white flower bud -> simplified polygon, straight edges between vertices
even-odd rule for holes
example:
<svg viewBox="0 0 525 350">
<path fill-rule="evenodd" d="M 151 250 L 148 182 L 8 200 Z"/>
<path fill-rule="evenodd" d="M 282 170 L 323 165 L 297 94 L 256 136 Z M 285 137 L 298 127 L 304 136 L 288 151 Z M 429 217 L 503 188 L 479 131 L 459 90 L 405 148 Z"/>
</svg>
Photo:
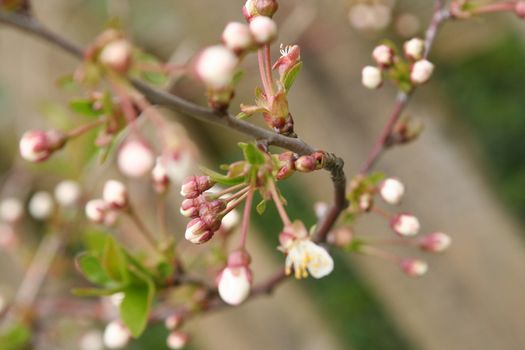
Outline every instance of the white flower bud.
<svg viewBox="0 0 525 350">
<path fill-rule="evenodd" d="M 111 206 L 112 208 L 119 209 L 125 208 L 128 204 L 128 191 L 125 185 L 119 181 L 115 180 L 109 180 L 104 184 L 103 195 L 103 200 Z"/>
<path fill-rule="evenodd" d="M 231 231 L 234 228 L 238 225 L 240 219 L 239 214 L 236 210 L 232 210 L 223 217 L 221 223 L 221 229 L 227 232 Z"/>
<path fill-rule="evenodd" d="M 40 162 L 46 160 L 51 156 L 53 152 L 60 148 L 64 145 L 66 138 L 62 133 L 56 130 L 45 131 L 36 130 L 25 132 L 20 140 L 19 147 L 21 156 L 26 160 L 32 162 Z"/>
<path fill-rule="evenodd" d="M 0 220 L 5 222 L 11 224 L 18 222 L 22 218 L 24 211 L 22 202 L 18 199 L 14 198 L 5 198 L 0 203 Z"/>
<path fill-rule="evenodd" d="M 235 52 L 241 52 L 245 50 L 250 48 L 253 44 L 253 39 L 249 27 L 245 24 L 237 22 L 230 22 L 225 28 L 222 34 L 222 39 L 225 46 L 229 49 Z"/>
<path fill-rule="evenodd" d="M 182 325 L 184 317 L 180 314 L 173 314 L 171 315 L 165 319 L 165 327 L 169 330 L 173 330 L 180 327 Z"/>
<path fill-rule="evenodd" d="M 167 345 L 169 349 L 174 349 L 174 350 L 183 348 L 188 344 L 189 340 L 190 339 L 188 334 L 184 332 L 180 331 L 174 331 L 169 334 L 167 340 Z"/>
<path fill-rule="evenodd" d="M 54 194 L 55 194 L 55 198 L 60 205 L 66 207 L 76 205 L 81 195 L 81 190 L 78 182 L 70 180 L 66 180 L 61 182 L 56 186 Z"/>
<path fill-rule="evenodd" d="M 130 140 L 123 145 L 119 151 L 118 158 L 118 165 L 121 172 L 126 176 L 134 178 L 141 177 L 149 173 L 153 167 L 155 160 L 154 154 L 148 146 L 139 140 Z"/>
<path fill-rule="evenodd" d="M 270 17 L 262 16 L 258 16 L 253 18 L 249 24 L 250 31 L 254 38 L 257 43 L 262 45 L 267 44 L 274 40 L 277 36 L 277 26 L 275 22 Z"/>
<path fill-rule="evenodd" d="M 31 216 L 38 220 L 45 220 L 49 218 L 53 214 L 55 207 L 52 195 L 47 192 L 42 191 L 34 194 L 30 200 L 28 209 Z"/>
<path fill-rule="evenodd" d="M 110 205 L 105 201 L 101 199 L 95 199 L 87 202 L 85 208 L 85 213 L 87 218 L 92 221 L 99 224 L 103 224 L 109 226 L 113 225 L 117 219 L 117 215 L 115 211 L 112 211 Z"/>
<path fill-rule="evenodd" d="M 204 243 L 208 241 L 213 237 L 214 233 L 213 231 L 209 230 L 207 226 L 204 221 L 200 218 L 195 218 L 188 223 L 186 229 L 185 234 L 185 238 L 192 243 L 196 244 L 200 244 Z"/>
<path fill-rule="evenodd" d="M 219 89 L 227 87 L 232 81 L 238 62 L 237 56 L 227 48 L 221 45 L 217 45 L 206 48 L 202 51 L 197 59 L 195 66 L 195 70 L 198 77 L 209 87 L 215 89 Z"/>
<path fill-rule="evenodd" d="M 373 51 L 372 56 L 373 58 L 379 66 L 386 67 L 391 66 L 393 63 L 394 57 L 394 53 L 392 48 L 388 46 L 383 44 L 376 47 Z"/>
<path fill-rule="evenodd" d="M 413 39 L 406 41 L 403 46 L 405 55 L 409 58 L 413 60 L 418 60 L 422 58 L 424 53 L 425 45 L 424 41 L 422 39 L 418 38 L 413 38 Z"/>
<path fill-rule="evenodd" d="M 381 86 L 383 82 L 382 72 L 379 68 L 372 66 L 367 66 L 363 68 L 362 73 L 362 84 L 367 88 L 371 89 L 375 89 Z"/>
<path fill-rule="evenodd" d="M 420 277 L 424 275 L 428 270 L 428 264 L 424 261 L 416 259 L 406 259 L 401 261 L 400 265 L 402 269 L 408 276 L 413 277 Z"/>
<path fill-rule="evenodd" d="M 170 180 L 162 157 L 157 157 L 156 164 L 152 171 L 152 178 L 154 190 L 158 193 L 163 193 L 167 190 L 170 183 Z"/>
<path fill-rule="evenodd" d="M 390 204 L 394 205 L 399 204 L 405 192 L 405 188 L 402 182 L 397 179 L 393 178 L 388 178 L 383 181 L 380 186 L 380 194 L 384 201 Z"/>
<path fill-rule="evenodd" d="M 412 68 L 410 77 L 413 83 L 418 84 L 422 84 L 428 81 L 433 73 L 434 67 L 432 63 L 427 60 L 420 60 L 415 62 Z"/>
<path fill-rule="evenodd" d="M 130 68 L 132 54 L 131 53 L 132 49 L 130 44 L 124 39 L 120 39 L 115 41 L 111 42 L 103 48 L 100 54 L 99 59 L 101 63 L 107 67 L 119 72 L 125 72 Z"/>
<path fill-rule="evenodd" d="M 130 331 L 119 321 L 112 321 L 105 327 L 103 338 L 104 344 L 107 348 L 111 349 L 115 349 L 122 348 L 126 346 L 130 340 L 131 336 Z"/>
<path fill-rule="evenodd" d="M 448 249 L 451 244 L 451 237 L 445 233 L 439 232 L 434 232 L 423 237 L 419 240 L 419 244 L 420 248 L 429 252 L 435 253 L 439 253 L 443 252 Z"/>
<path fill-rule="evenodd" d="M 219 278 L 218 291 L 220 296 L 223 301 L 231 305 L 238 305 L 245 301 L 250 294 L 251 286 L 251 273 L 247 267 L 226 267 L 222 272 Z"/>
<path fill-rule="evenodd" d="M 402 213 L 404 214 L 398 214 L 391 222 L 391 226 L 393 230 L 397 233 L 402 236 L 414 236 L 419 232 L 420 228 L 420 224 L 418 218 L 410 214 Z"/>
<path fill-rule="evenodd" d="M 79 346 L 80 350 L 103 350 L 104 348 L 103 336 L 101 332 L 98 330 L 91 330 L 83 335 L 80 340 L 79 342 Z"/>
</svg>

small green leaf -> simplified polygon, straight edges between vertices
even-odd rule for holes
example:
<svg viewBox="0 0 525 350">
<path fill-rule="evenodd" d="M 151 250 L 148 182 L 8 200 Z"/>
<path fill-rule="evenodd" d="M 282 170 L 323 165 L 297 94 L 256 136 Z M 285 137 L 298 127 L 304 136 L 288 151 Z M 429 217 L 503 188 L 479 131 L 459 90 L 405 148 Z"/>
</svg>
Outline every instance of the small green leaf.
<svg viewBox="0 0 525 350">
<path fill-rule="evenodd" d="M 378 185 L 381 181 L 385 179 L 386 175 L 382 172 L 374 172 L 368 176 L 368 182 L 373 186 L 374 186 Z"/>
<path fill-rule="evenodd" d="M 103 110 L 95 110 L 93 107 L 93 103 L 91 100 L 81 99 L 76 99 L 78 100 L 74 100 L 70 101 L 69 105 L 72 110 L 77 113 L 82 115 L 91 117 L 103 115 Z"/>
<path fill-rule="evenodd" d="M 26 349 L 31 338 L 31 333 L 29 329 L 25 326 L 19 323 L 15 323 L 0 331 L 0 350 L 17 350 Z"/>
<path fill-rule="evenodd" d="M 266 208 L 267 201 L 266 200 L 262 200 L 261 203 L 260 201 L 256 207 L 256 210 L 259 215 L 261 215 L 265 212 Z"/>
<path fill-rule="evenodd" d="M 85 277 L 91 282 L 98 285 L 102 285 L 102 286 L 111 284 L 112 280 L 105 270 L 102 266 L 99 259 L 91 253 L 83 253 L 78 255 L 76 259 L 78 266 Z"/>
<path fill-rule="evenodd" d="M 97 254 L 100 256 L 102 256 L 108 235 L 108 233 L 104 231 L 97 229 L 90 229 L 92 228 L 86 230 L 83 234 L 83 241 L 85 246 L 89 251 Z"/>
<path fill-rule="evenodd" d="M 214 181 L 218 183 L 226 186 L 230 186 L 242 183 L 246 180 L 244 176 L 234 177 L 230 177 L 216 172 L 210 169 L 208 169 L 204 167 L 200 167 L 201 172 L 202 172 L 206 175 L 210 176 Z"/>
<path fill-rule="evenodd" d="M 240 81 L 243 77 L 244 75 L 244 71 L 242 70 L 237 70 L 233 77 L 231 84 L 234 86 L 236 86 Z"/>
<path fill-rule="evenodd" d="M 129 281 L 129 276 L 127 266 L 127 262 L 126 257 L 122 249 L 115 241 L 112 237 L 108 236 L 104 249 L 102 260 L 102 265 L 107 273 L 113 280 L 126 283 Z"/>
<path fill-rule="evenodd" d="M 282 79 L 282 81 L 284 88 L 287 93 L 289 89 L 290 89 L 298 75 L 301 70 L 303 64 L 302 62 L 298 62 L 287 72 L 285 74 Z"/>
<path fill-rule="evenodd" d="M 247 113 L 243 112 L 241 112 L 236 115 L 237 120 L 238 119 L 243 120 L 248 119 L 251 115 Z"/>
<path fill-rule="evenodd" d="M 124 290 L 124 298 L 120 306 L 120 315 L 123 322 L 129 329 L 131 333 L 135 338 L 140 336 L 144 330 L 147 324 L 153 299 L 155 292 L 155 287 L 152 281 L 148 280 L 144 280 L 145 284 L 135 285 L 130 286 Z"/>
<path fill-rule="evenodd" d="M 258 150 L 256 146 L 250 143 L 239 143 L 239 147 L 243 150 L 244 157 L 248 162 L 249 163 L 253 165 L 261 165 L 265 163 L 265 158 L 262 152 Z"/>
</svg>

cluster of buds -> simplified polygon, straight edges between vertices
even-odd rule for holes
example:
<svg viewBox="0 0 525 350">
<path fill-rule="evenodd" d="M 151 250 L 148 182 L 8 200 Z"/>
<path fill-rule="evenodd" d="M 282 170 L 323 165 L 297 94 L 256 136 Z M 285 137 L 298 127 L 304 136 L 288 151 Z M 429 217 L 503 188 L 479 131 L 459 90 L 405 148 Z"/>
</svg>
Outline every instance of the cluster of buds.
<svg viewBox="0 0 525 350">
<path fill-rule="evenodd" d="M 200 244 L 209 241 L 220 227 L 223 213 L 226 208 L 226 202 L 221 199 L 211 199 L 203 193 L 210 189 L 215 183 L 207 176 L 191 176 L 185 180 L 181 188 L 181 193 L 185 198 L 181 205 L 180 211 L 182 215 L 193 219 L 187 225 L 185 233 L 185 238 L 189 241 L 195 244 Z"/>
<path fill-rule="evenodd" d="M 110 226 L 114 224 L 117 218 L 119 211 L 128 209 L 129 205 L 129 201 L 128 190 L 124 184 L 116 180 L 108 180 L 105 184 L 103 190 L 103 195 L 101 199 L 94 199 L 87 202 L 85 208 L 85 213 L 87 218 L 92 221 L 99 224 Z"/>
<path fill-rule="evenodd" d="M 249 23 L 231 22 L 227 24 L 221 36 L 222 44 L 208 47 L 201 51 L 194 61 L 194 70 L 196 77 L 207 86 L 210 107 L 220 110 L 226 108 L 233 97 L 234 78 L 241 60 L 247 53 L 272 42 L 277 36 L 277 25 L 270 17 L 273 12 L 269 15 L 265 15 L 270 13 L 268 4 L 275 3 L 275 11 L 277 6 L 276 1 L 248 1 L 244 7 L 245 13 L 249 13 Z"/>
<path fill-rule="evenodd" d="M 401 57 L 398 56 L 393 48 L 387 44 L 383 44 L 378 46 L 373 50 L 372 57 L 376 63 L 376 66 L 367 66 L 362 69 L 362 84 L 369 89 L 375 89 L 381 87 L 383 83 L 383 76 L 386 71 L 393 70 L 399 73 L 404 70 L 405 64 Z M 419 38 L 414 38 L 405 42 L 403 46 L 403 50 L 405 58 L 409 66 L 409 81 L 411 85 L 419 85 L 428 81 L 433 73 L 434 65 L 425 58 L 425 42 Z M 402 74 L 395 74 L 395 76 L 402 76 Z"/>
<path fill-rule="evenodd" d="M 219 295 L 224 302 L 231 305 L 239 305 L 247 299 L 250 293 L 252 281 L 252 273 L 249 267 L 251 261 L 251 257 L 243 248 L 230 253 L 228 258 L 227 265 L 220 273 L 217 278 L 218 289 Z"/>
<path fill-rule="evenodd" d="M 324 168 L 325 158 L 325 153 L 321 151 L 317 151 L 310 155 L 300 156 L 292 152 L 284 152 L 278 155 L 279 167 L 276 176 L 277 180 L 282 180 L 287 178 L 292 175 L 295 171 L 304 172 L 310 172 Z"/>
<path fill-rule="evenodd" d="M 59 131 L 55 130 L 44 131 L 40 130 L 32 130 L 24 133 L 20 140 L 19 147 L 21 156 L 26 160 L 32 162 L 41 162 L 46 160 L 56 151 L 62 148 L 67 141 L 66 135 Z"/>
<path fill-rule="evenodd" d="M 184 318 L 183 314 L 172 314 L 166 318 L 164 323 L 166 328 L 169 332 L 166 342 L 169 349 L 181 349 L 185 347 L 188 343 L 190 339 L 189 334 L 185 332 L 180 329 L 183 324 Z"/>
</svg>

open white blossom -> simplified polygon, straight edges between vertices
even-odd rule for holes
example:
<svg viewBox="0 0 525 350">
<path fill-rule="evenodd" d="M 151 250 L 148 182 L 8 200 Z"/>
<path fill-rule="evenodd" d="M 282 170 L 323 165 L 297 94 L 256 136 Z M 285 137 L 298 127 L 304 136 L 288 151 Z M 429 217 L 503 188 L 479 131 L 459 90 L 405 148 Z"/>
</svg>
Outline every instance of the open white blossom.
<svg viewBox="0 0 525 350">
<path fill-rule="evenodd" d="M 308 277 L 309 273 L 314 278 L 319 279 L 326 276 L 332 272 L 334 265 L 333 259 L 325 249 L 308 239 L 301 240 L 296 240 L 288 249 L 285 266 L 286 274 L 291 274 L 293 267 L 295 278 L 299 279 Z"/>
</svg>

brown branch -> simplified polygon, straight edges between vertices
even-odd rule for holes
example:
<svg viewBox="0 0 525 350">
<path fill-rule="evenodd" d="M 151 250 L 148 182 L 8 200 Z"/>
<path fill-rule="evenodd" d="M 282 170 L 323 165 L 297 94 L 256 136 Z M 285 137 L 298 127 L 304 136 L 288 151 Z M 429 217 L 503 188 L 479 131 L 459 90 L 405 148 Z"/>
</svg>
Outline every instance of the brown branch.
<svg viewBox="0 0 525 350">
<path fill-rule="evenodd" d="M 177 96 L 156 89 L 140 81 L 132 79 L 130 81 L 151 103 L 165 106 L 175 111 L 202 121 L 222 126 L 253 137 L 258 140 L 262 140 L 268 145 L 272 145 L 286 149 L 302 155 L 310 155 L 317 150 L 300 139 L 281 135 L 238 119 L 233 115 L 227 112 L 213 110 L 193 103 Z M 333 154 L 327 154 L 324 168 L 330 172 L 334 188 L 334 204 L 325 217 L 320 220 L 316 236 L 316 242 L 325 242 L 327 234 L 337 220 L 340 214 L 348 205 L 346 197 L 346 177 L 343 169 L 344 161 Z M 81 60 L 84 56 L 84 49 L 46 28 L 33 18 L 0 11 L 0 22 L 21 30 L 47 41 Z M 276 286 L 286 278 L 285 272 L 281 269 L 262 284 L 254 287 L 250 297 L 271 293 Z M 224 303 L 216 295 L 210 302 L 208 309 L 214 305 L 220 306 Z"/>
<path fill-rule="evenodd" d="M 392 112 L 379 137 L 375 143 L 360 169 L 360 174 L 366 174 L 372 169 L 379 160 L 384 151 L 388 148 L 388 141 L 397 122 L 406 108 L 411 97 L 415 90 L 415 86 L 411 91 L 407 92 L 400 91 L 397 95 L 395 104 Z M 443 22 L 451 17 L 450 12 L 444 8 L 443 0 L 436 0 L 434 8 L 434 11 L 431 22 L 426 31 L 425 38 L 425 47 L 424 58 L 427 58 L 434 43 L 437 33 Z"/>
</svg>

